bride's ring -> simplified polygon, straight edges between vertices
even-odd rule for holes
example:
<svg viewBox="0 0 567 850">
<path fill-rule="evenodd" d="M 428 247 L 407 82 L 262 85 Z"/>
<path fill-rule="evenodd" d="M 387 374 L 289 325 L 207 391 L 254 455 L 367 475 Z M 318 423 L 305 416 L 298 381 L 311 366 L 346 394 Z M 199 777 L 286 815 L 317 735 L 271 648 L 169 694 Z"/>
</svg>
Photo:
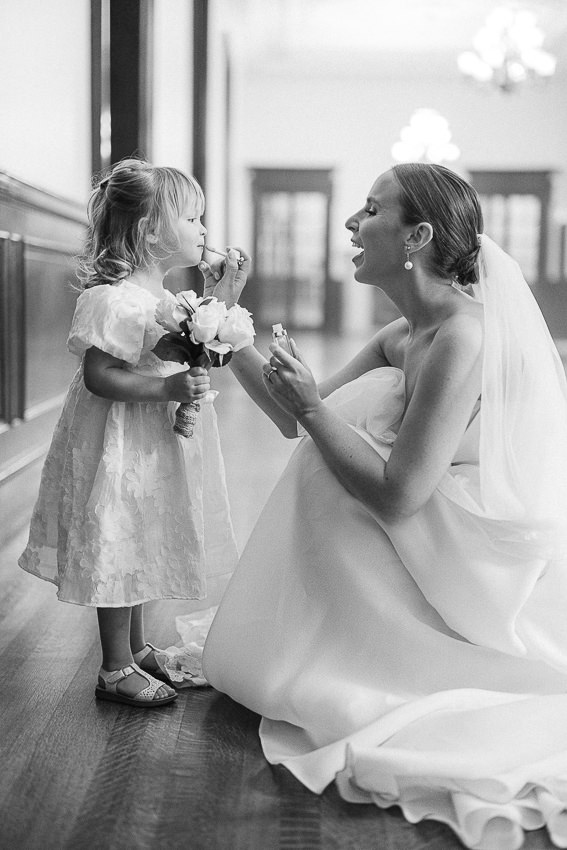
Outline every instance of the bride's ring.
<svg viewBox="0 0 567 850">
<path fill-rule="evenodd" d="M 267 379 L 271 381 L 271 377 L 272 373 L 276 372 L 277 374 L 277 369 L 274 367 L 272 367 L 266 374 Z"/>
</svg>

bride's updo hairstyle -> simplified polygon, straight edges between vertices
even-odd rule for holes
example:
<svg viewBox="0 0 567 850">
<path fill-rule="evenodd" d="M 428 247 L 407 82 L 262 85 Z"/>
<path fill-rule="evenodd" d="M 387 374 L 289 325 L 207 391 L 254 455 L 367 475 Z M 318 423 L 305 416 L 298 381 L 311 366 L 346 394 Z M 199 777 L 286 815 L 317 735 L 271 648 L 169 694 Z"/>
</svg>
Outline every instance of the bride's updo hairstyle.
<svg viewBox="0 0 567 850">
<path fill-rule="evenodd" d="M 130 276 L 136 268 L 145 268 L 170 255 L 179 247 L 175 229 L 178 218 L 188 209 L 195 209 L 195 216 L 202 215 L 205 203 L 201 187 L 193 178 L 172 167 L 157 167 L 138 159 L 124 159 L 116 164 L 108 174 L 97 182 L 88 203 L 88 230 L 83 254 L 78 258 L 77 271 L 81 289 L 103 284 L 112 284 Z"/>
<path fill-rule="evenodd" d="M 429 270 L 440 277 L 455 280 L 463 286 L 479 281 L 476 263 L 479 250 L 479 236 L 483 231 L 483 218 L 477 193 L 472 186 L 455 173 L 441 165 L 421 163 L 405 163 L 393 166 L 392 171 L 400 189 L 400 204 L 405 223 L 412 225 L 427 221 L 433 227 L 432 249 L 429 259 Z"/>
</svg>

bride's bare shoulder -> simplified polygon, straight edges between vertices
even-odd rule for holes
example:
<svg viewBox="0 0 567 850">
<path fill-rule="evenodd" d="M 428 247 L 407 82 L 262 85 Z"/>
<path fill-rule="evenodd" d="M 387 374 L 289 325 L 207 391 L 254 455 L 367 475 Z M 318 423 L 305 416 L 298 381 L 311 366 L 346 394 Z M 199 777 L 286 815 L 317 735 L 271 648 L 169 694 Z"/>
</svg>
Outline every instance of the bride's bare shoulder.
<svg viewBox="0 0 567 850">
<path fill-rule="evenodd" d="M 395 339 L 407 336 L 409 328 L 408 320 L 403 316 L 400 317 L 392 321 L 383 327 L 379 333 L 386 339 Z"/>
<path fill-rule="evenodd" d="M 409 325 L 405 317 L 400 317 L 382 328 L 377 335 L 382 350 L 389 363 L 396 365 L 397 356 L 407 343 L 409 334 Z"/>
</svg>

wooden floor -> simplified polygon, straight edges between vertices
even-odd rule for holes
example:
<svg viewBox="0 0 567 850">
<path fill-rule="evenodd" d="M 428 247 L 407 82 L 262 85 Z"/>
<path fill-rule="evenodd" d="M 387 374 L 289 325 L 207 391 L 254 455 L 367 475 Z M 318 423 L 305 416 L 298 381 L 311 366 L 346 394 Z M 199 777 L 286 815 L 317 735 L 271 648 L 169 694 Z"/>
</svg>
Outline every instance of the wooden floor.
<svg viewBox="0 0 567 850">
<path fill-rule="evenodd" d="M 210 688 L 181 692 L 177 701 L 169 707 L 145 711 L 94 700 L 94 688 L 100 657 L 94 610 L 57 602 L 53 586 L 21 572 L 15 564 L 27 537 L 22 529 L 0 553 L 0 728 L 0 849 L 7 850 L 263 850 L 457 850 L 461 845 L 449 829 L 432 821 L 410 826 L 395 808 L 384 812 L 372 806 L 345 804 L 331 786 L 320 797 L 309 792 L 283 768 L 269 766 L 262 757 L 257 734 L 259 717 Z M 215 377 L 221 392 L 216 404 L 220 416 L 229 488 L 239 544 L 243 545 L 262 505 L 292 449 L 251 405 L 227 371 Z M 160 602 L 148 606 L 148 637 L 160 646 L 177 642 L 173 618 L 189 609 L 185 602 Z M 319 376 L 332 369 L 355 344 L 305 337 L 302 347 Z M 524 845 L 526 850 L 550 848 L 545 832 L 530 833 Z"/>
</svg>

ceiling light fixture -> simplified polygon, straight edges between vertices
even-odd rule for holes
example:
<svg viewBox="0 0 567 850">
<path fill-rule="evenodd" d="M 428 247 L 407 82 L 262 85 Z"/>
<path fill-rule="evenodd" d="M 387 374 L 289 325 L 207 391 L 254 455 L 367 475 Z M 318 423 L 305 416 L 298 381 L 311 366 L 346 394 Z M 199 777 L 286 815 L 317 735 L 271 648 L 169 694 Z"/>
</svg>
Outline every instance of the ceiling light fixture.
<svg viewBox="0 0 567 850">
<path fill-rule="evenodd" d="M 460 150 L 451 140 L 452 136 L 447 119 L 433 109 L 419 108 L 412 114 L 409 124 L 401 130 L 400 140 L 393 145 L 391 151 L 393 157 L 397 162 L 423 161 L 437 163 L 456 161 L 460 155 Z"/>
<path fill-rule="evenodd" d="M 544 34 L 537 24 L 535 15 L 528 11 L 519 11 L 506 7 L 498 7 L 488 17 L 483 28 L 479 31 L 473 41 L 474 51 L 467 51 L 459 55 L 457 62 L 461 73 L 481 84 L 489 84 L 504 92 L 511 92 L 520 84 L 528 80 L 551 77 L 555 73 L 556 58 L 542 48 Z"/>
</svg>

